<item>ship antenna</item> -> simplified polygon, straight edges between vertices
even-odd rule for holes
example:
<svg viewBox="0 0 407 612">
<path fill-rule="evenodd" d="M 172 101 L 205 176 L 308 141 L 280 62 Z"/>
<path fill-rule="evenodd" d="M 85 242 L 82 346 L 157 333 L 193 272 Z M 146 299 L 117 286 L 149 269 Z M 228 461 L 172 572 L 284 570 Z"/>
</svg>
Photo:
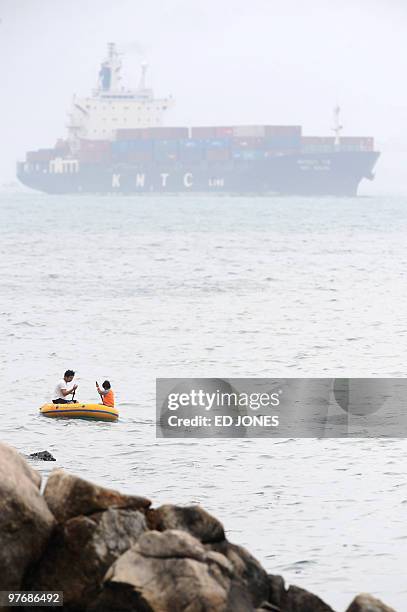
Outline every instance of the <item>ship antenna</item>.
<svg viewBox="0 0 407 612">
<path fill-rule="evenodd" d="M 332 129 L 335 135 L 335 145 L 338 146 L 340 145 L 341 130 L 342 132 L 343 127 L 340 122 L 340 109 L 339 105 L 336 105 L 334 109 L 334 116 L 333 127 Z"/>
<path fill-rule="evenodd" d="M 148 67 L 148 64 L 145 62 L 143 62 L 141 66 L 141 74 L 138 89 L 141 90 L 145 90 L 146 88 L 146 75 Z"/>
</svg>

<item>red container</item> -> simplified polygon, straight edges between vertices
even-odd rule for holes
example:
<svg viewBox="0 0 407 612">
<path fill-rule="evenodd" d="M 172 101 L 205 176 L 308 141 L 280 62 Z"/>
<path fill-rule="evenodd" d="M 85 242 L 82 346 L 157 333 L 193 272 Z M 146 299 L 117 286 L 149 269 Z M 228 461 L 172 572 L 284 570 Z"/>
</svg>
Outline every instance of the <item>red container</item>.
<svg viewBox="0 0 407 612">
<path fill-rule="evenodd" d="M 70 149 L 69 145 L 67 141 L 62 139 L 58 139 L 55 145 L 55 151 L 59 154 L 68 153 Z"/>
<path fill-rule="evenodd" d="M 110 150 L 111 145 L 110 141 L 100 140 L 88 140 L 82 139 L 80 142 L 80 151 L 93 151 L 97 152 L 101 151 L 105 152 Z"/>
<path fill-rule="evenodd" d="M 106 162 L 110 160 L 110 151 L 91 151 L 93 150 L 88 151 L 80 150 L 77 156 L 80 162 L 87 163 L 101 163 Z"/>
<path fill-rule="evenodd" d="M 185 127 L 154 127 L 150 128 L 146 128 L 144 131 L 144 138 L 158 140 L 174 140 L 185 139 L 189 138 L 189 128 Z"/>
<path fill-rule="evenodd" d="M 297 125 L 292 126 L 290 125 L 281 125 L 273 126 L 269 125 L 264 127 L 265 135 L 266 137 L 270 136 L 279 135 L 294 135 L 301 136 L 302 131 L 302 127 Z"/>
<path fill-rule="evenodd" d="M 53 149 L 39 149 L 39 150 L 27 152 L 26 157 L 27 162 L 46 162 L 58 156 L 58 153 Z"/>
<path fill-rule="evenodd" d="M 216 138 L 216 127 L 192 127 L 191 130 L 191 138 L 194 139 L 201 139 L 205 140 L 214 139 Z"/>
<path fill-rule="evenodd" d="M 235 126 L 233 129 L 233 137 L 240 139 L 251 138 L 249 139 L 256 138 L 260 138 L 265 136 L 265 126 L 257 125 L 245 125 L 241 126 Z"/>
<path fill-rule="evenodd" d="M 333 137 L 329 137 L 309 136 L 303 136 L 301 140 L 302 144 L 307 145 L 330 145 L 332 146 L 335 142 L 335 138 Z"/>
<path fill-rule="evenodd" d="M 153 127 L 149 128 L 120 129 L 116 130 L 116 141 L 145 139 L 160 140 L 184 139 L 189 138 L 189 128 L 185 127 Z"/>
<path fill-rule="evenodd" d="M 215 127 L 215 138 L 228 138 L 233 137 L 234 133 L 234 128 L 231 126 L 217 126 L 219 127 Z"/>
<path fill-rule="evenodd" d="M 116 130 L 116 140 L 137 140 L 143 138 L 145 130 L 144 128 L 125 128 Z"/>
</svg>

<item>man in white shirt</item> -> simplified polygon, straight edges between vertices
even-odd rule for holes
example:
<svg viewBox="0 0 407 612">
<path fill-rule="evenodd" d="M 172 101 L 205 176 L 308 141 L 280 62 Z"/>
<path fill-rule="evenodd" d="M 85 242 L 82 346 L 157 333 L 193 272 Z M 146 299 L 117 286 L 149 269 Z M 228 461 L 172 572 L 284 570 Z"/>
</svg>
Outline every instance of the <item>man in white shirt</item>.
<svg viewBox="0 0 407 612">
<path fill-rule="evenodd" d="M 55 404 L 59 404 L 76 403 L 76 400 L 73 399 L 74 394 L 77 388 L 76 384 L 69 388 L 68 387 L 68 383 L 71 383 L 75 375 L 75 372 L 71 370 L 67 370 L 64 375 L 63 379 L 59 381 L 55 389 L 54 394 L 52 401 Z M 67 399 L 69 395 L 72 395 L 72 399 Z"/>
</svg>

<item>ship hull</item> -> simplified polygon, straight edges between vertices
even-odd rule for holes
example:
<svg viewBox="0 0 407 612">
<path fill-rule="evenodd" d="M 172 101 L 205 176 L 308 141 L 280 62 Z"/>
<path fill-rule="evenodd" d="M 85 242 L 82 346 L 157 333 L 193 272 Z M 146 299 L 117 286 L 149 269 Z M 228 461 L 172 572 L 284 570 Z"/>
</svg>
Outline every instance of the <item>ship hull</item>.
<svg viewBox="0 0 407 612">
<path fill-rule="evenodd" d="M 184 162 L 150 163 L 78 163 L 73 173 L 72 167 L 67 167 L 67 171 L 51 172 L 48 162 L 29 167 L 24 163 L 18 164 L 17 175 L 20 181 L 28 187 L 51 194 L 77 194 L 84 193 L 109 194 L 113 193 L 134 195 L 150 193 L 167 194 L 188 193 L 221 194 L 291 195 L 314 196 L 322 195 L 355 196 L 362 178 L 372 179 L 374 166 L 379 156 L 376 151 L 363 151 L 347 152 L 338 151 L 330 153 L 297 153 L 276 155 L 265 160 L 236 160 L 224 162 L 204 162 L 188 164 Z"/>
</svg>

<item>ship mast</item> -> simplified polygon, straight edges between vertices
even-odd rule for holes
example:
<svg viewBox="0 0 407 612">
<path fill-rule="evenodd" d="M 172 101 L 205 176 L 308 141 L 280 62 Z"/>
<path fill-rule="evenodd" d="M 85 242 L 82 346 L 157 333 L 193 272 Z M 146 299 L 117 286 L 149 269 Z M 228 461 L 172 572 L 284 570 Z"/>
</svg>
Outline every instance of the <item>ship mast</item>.
<svg viewBox="0 0 407 612">
<path fill-rule="evenodd" d="M 333 127 L 332 129 L 335 135 L 335 146 L 339 146 L 340 144 L 340 140 L 341 134 L 343 127 L 340 122 L 340 108 L 338 104 L 334 109 L 333 114 Z"/>
<path fill-rule="evenodd" d="M 120 74 L 121 68 L 121 62 L 120 57 L 117 51 L 115 43 L 108 43 L 108 54 L 106 59 L 101 65 L 99 73 L 97 88 L 97 93 L 105 93 L 118 91 L 121 78 Z"/>
<path fill-rule="evenodd" d="M 141 66 L 141 74 L 139 82 L 138 89 L 140 91 L 142 91 L 146 89 L 146 75 L 148 67 L 148 64 L 144 61 Z"/>
</svg>

